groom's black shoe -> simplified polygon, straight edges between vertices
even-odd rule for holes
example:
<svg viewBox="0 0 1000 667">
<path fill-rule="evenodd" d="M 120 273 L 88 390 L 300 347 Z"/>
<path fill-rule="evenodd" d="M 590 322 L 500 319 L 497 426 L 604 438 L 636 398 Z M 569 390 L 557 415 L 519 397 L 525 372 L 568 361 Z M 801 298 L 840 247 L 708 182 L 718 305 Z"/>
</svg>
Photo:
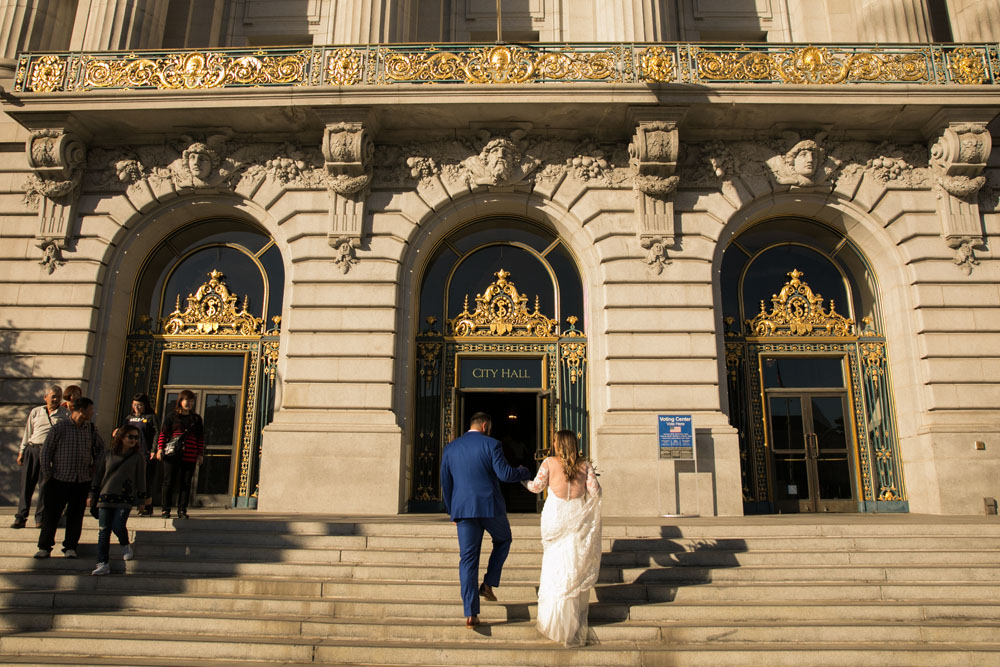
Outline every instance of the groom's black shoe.
<svg viewBox="0 0 1000 667">
<path fill-rule="evenodd" d="M 493 591 L 491 586 L 487 585 L 485 582 L 480 585 L 479 592 L 480 597 L 486 600 L 491 601 L 497 601 L 497 598 Z"/>
</svg>

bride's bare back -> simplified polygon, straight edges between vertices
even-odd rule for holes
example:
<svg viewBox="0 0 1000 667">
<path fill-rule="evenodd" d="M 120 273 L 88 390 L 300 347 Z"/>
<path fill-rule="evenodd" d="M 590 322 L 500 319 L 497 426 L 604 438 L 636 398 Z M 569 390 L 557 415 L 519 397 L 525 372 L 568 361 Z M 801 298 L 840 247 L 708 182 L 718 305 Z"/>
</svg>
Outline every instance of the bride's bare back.
<svg viewBox="0 0 1000 667">
<path fill-rule="evenodd" d="M 567 477 L 559 460 L 555 457 L 548 457 L 542 461 L 535 479 L 524 484 L 531 492 L 538 493 L 548 486 L 552 493 L 562 500 L 571 500 L 579 498 L 588 493 L 593 496 L 600 494 L 601 489 L 596 477 L 595 471 L 589 461 L 581 461 L 571 480 Z"/>
</svg>

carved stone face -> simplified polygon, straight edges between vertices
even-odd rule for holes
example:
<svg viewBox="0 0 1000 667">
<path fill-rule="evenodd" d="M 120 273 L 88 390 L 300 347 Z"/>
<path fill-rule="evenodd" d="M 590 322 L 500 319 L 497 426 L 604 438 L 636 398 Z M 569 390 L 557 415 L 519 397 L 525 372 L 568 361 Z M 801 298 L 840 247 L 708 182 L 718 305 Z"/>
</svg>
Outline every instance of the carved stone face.
<svg viewBox="0 0 1000 667">
<path fill-rule="evenodd" d="M 212 160 L 210 155 L 205 152 L 196 150 L 188 153 L 187 158 L 187 165 L 189 170 L 193 177 L 201 180 L 205 180 L 211 172 L 212 166 Z"/>
<path fill-rule="evenodd" d="M 815 172 L 815 153 L 813 149 L 809 148 L 802 148 L 795 156 L 793 160 L 793 169 L 796 174 L 807 177 L 811 177 Z"/>
<path fill-rule="evenodd" d="M 488 172 L 494 179 L 498 183 L 509 181 L 513 173 L 513 163 L 515 159 L 514 148 L 509 142 L 502 140 L 497 140 L 489 142 L 484 149 L 483 159 L 486 165 Z"/>
</svg>

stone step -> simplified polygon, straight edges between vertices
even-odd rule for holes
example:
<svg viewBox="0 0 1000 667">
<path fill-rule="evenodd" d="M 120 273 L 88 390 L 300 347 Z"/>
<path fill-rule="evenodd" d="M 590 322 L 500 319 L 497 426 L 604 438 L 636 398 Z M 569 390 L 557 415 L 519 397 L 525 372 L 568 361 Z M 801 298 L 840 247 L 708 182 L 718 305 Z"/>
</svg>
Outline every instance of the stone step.
<svg viewBox="0 0 1000 667">
<path fill-rule="evenodd" d="M 981 548 L 938 550 L 930 549 L 903 551 L 882 549 L 866 551 L 757 550 L 744 552 L 720 549 L 664 552 L 645 551 L 627 551 L 605 552 L 602 556 L 602 566 L 634 567 L 675 566 L 727 567 L 765 565 L 782 566 L 809 565 L 819 563 L 826 565 L 995 565 L 998 561 L 995 550 Z M 138 554 L 177 560 L 181 558 L 223 560 L 238 562 L 259 562 L 354 563 L 453 566 L 459 561 L 457 547 L 450 549 L 372 548 L 348 548 L 320 543 L 318 538 L 316 545 L 254 546 L 251 550 L 245 546 L 204 543 L 186 544 L 173 537 L 173 542 L 163 539 L 151 540 L 145 535 L 136 545 Z M 28 557 L 36 551 L 35 543 L 0 539 L 0 556 Z M 543 552 L 539 549 L 530 551 L 512 550 L 506 562 L 511 566 L 540 566 Z M 94 544 L 81 544 L 81 556 L 88 557 L 97 553 Z M 486 540 L 481 560 L 483 566 L 489 559 L 489 544 Z M 112 558 L 120 553 L 116 544 L 112 544 Z M 53 555 L 59 557 L 58 548 Z"/>
<path fill-rule="evenodd" d="M 451 642 L 468 638 L 468 632 L 460 615 L 445 619 L 364 619 L 306 616 L 270 616 L 266 618 L 250 618 L 236 614 L 193 612 L 155 613 L 131 611 L 102 611 L 62 609 L 55 613 L 6 608 L 0 621 L 0 633 L 45 631 L 80 632 L 144 633 L 154 628 L 170 627 L 173 633 L 189 636 L 202 634 L 209 623 L 214 636 L 249 636 L 278 639 L 305 638 L 311 641 L 322 638 L 351 639 L 363 638 L 378 641 Z M 707 624 L 688 622 L 652 622 L 604 623 L 598 621 L 590 626 L 590 637 L 596 642 L 702 642 L 725 641 L 754 642 L 792 642 L 807 635 L 813 643 L 874 642 L 893 642 L 979 643 L 1000 631 L 1000 622 L 981 621 L 957 623 L 953 621 L 896 622 L 888 623 L 826 622 L 776 624 L 772 622 L 750 621 Z M 485 621 L 490 630 L 485 640 L 492 642 L 518 642 L 537 641 L 540 637 L 531 621 Z"/>
<path fill-rule="evenodd" d="M 185 639 L 164 635 L 131 635 L 112 633 L 28 632 L 0 637 L 0 653 L 23 663 L 34 658 L 38 664 L 52 664 L 51 658 L 91 655 L 129 655 L 129 660 L 164 661 L 150 664 L 175 664 L 198 655 L 200 665 L 229 660 L 247 664 L 247 660 L 293 664 L 494 665 L 544 665 L 571 664 L 584 666 L 633 664 L 652 665 L 770 665 L 796 667 L 806 664 L 814 666 L 899 665 L 939 665 L 961 667 L 996 664 L 1000 643 L 952 644 L 942 647 L 919 643 L 853 642 L 837 644 L 807 643 L 724 642 L 647 645 L 610 642 L 570 651 L 547 641 L 521 642 L 487 641 L 493 629 L 488 624 L 477 631 L 467 632 L 465 641 L 414 644 L 408 641 L 321 639 L 314 643 L 295 640 L 276 641 L 242 636 L 239 641 L 207 635 Z"/>
<path fill-rule="evenodd" d="M 102 588 L 91 590 L 0 590 L 0 608 L 25 608 L 39 610 L 86 608 L 102 611 L 125 609 L 171 612 L 195 609 L 204 612 L 362 618 L 457 618 L 463 614 L 457 595 L 450 600 L 432 601 L 401 601 L 364 598 L 318 598 L 314 596 L 256 595 L 251 592 L 207 595 L 193 593 L 123 592 Z M 1000 621 L 1000 602 L 977 600 L 962 602 L 950 600 L 932 601 L 887 601 L 876 599 L 867 601 L 819 604 L 793 600 L 777 603 L 765 601 L 731 602 L 726 600 L 714 601 L 629 602 L 625 601 L 593 602 L 590 607 L 590 618 L 597 620 L 614 620 L 728 622 L 747 620 L 784 622 L 821 621 L 837 622 L 842 619 L 911 622 L 923 620 L 969 620 Z M 534 599 L 517 602 L 482 603 L 482 618 L 489 620 L 526 620 L 535 616 L 536 606 Z"/>
</svg>

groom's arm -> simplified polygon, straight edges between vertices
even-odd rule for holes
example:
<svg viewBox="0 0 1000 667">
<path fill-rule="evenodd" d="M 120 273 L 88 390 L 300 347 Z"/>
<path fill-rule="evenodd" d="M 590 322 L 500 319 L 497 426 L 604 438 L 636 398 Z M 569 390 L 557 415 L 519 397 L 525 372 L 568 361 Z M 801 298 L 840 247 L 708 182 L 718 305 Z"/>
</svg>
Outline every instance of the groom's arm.
<svg viewBox="0 0 1000 667">
<path fill-rule="evenodd" d="M 508 462 L 503 454 L 500 442 L 495 440 L 490 444 L 491 452 L 492 466 L 497 476 L 501 481 L 512 483 L 531 479 L 531 474 L 529 470 L 523 466 L 514 469 Z"/>
<path fill-rule="evenodd" d="M 450 503 L 453 486 L 453 481 L 447 457 L 443 456 L 441 465 L 440 476 L 442 491 L 442 496 L 445 507 L 446 513 L 450 515 Z"/>
</svg>

